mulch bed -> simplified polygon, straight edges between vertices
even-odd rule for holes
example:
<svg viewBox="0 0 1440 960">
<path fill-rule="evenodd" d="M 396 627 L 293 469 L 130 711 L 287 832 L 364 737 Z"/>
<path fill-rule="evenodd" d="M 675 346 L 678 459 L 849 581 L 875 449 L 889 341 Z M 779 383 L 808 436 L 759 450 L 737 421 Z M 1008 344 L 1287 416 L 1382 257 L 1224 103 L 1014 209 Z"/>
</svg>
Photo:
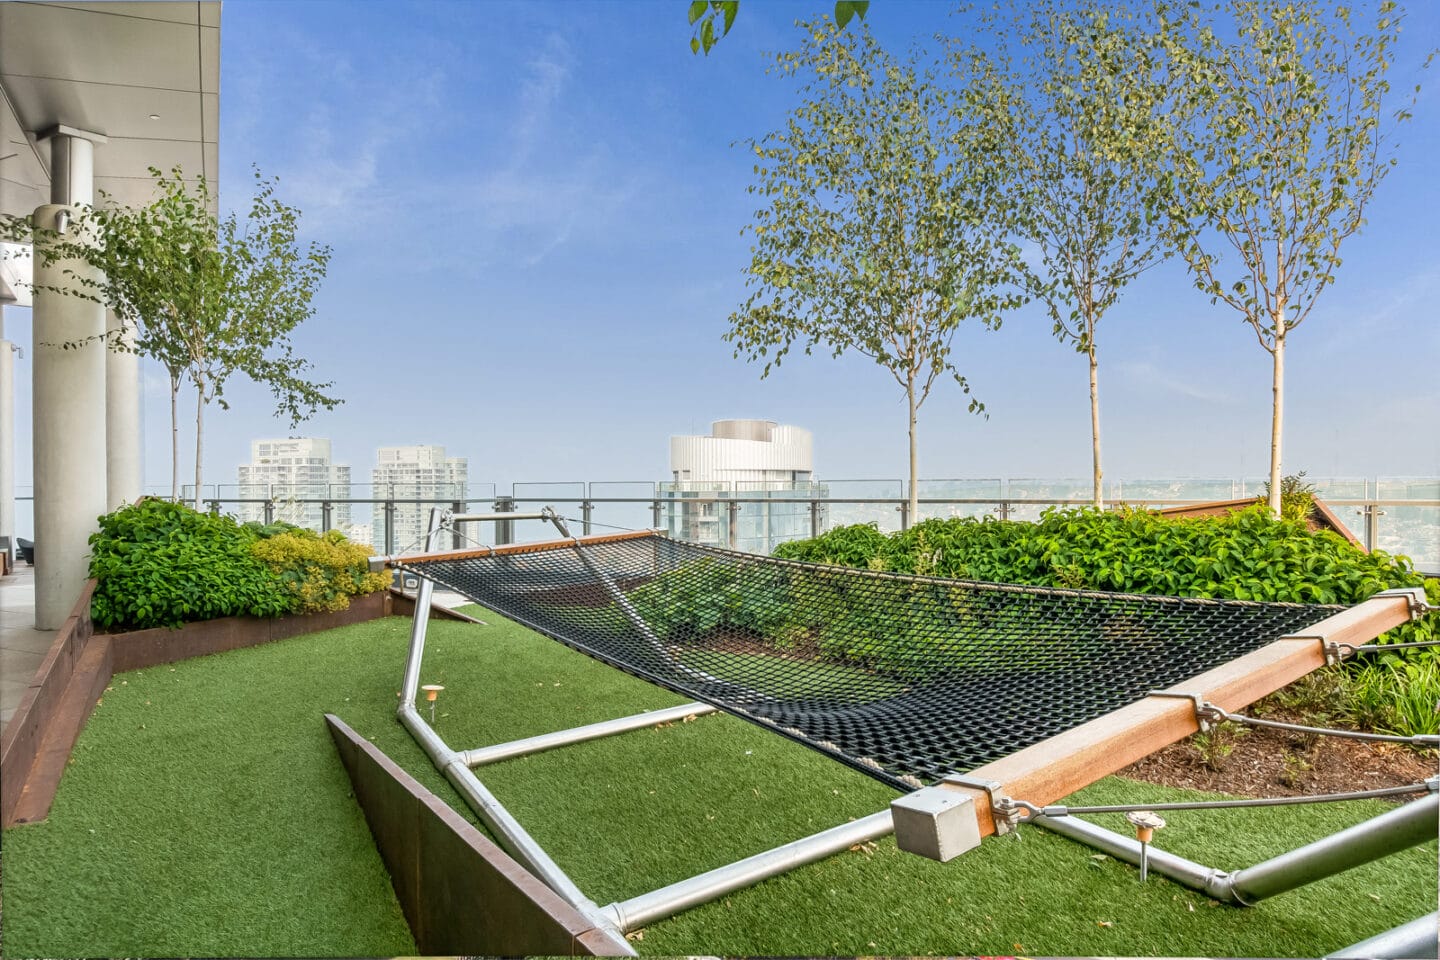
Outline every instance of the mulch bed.
<svg viewBox="0 0 1440 960">
<path fill-rule="evenodd" d="M 1225 757 L 1201 734 L 1166 748 L 1120 771 L 1120 775 L 1161 785 L 1221 792 L 1247 797 L 1290 796 L 1374 789 L 1416 783 L 1440 773 L 1440 755 L 1433 749 L 1420 750 L 1404 745 L 1368 742 L 1331 736 L 1316 737 L 1304 734 L 1226 724 L 1220 734 L 1220 741 L 1231 748 Z M 1294 711 L 1273 710 L 1265 714 L 1265 718 L 1304 724 L 1308 722 Z"/>
</svg>

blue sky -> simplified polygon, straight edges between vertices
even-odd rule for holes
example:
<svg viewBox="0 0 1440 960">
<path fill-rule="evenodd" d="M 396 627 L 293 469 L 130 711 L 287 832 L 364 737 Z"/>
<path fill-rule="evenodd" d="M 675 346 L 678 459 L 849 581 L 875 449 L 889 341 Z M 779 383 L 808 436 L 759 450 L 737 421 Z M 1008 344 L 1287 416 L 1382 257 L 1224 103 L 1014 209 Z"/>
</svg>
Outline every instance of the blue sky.
<svg viewBox="0 0 1440 960">
<path fill-rule="evenodd" d="M 670 434 L 704 432 L 716 417 L 764 417 L 812 429 L 821 479 L 903 477 L 906 453 L 904 396 L 887 374 L 862 359 L 795 359 L 764 381 L 720 339 L 742 295 L 752 165 L 737 141 L 776 129 L 794 104 L 794 83 L 766 74 L 767 52 L 795 45 L 794 18 L 830 9 L 828 0 L 743 3 L 734 31 L 707 58 L 690 55 L 684 3 L 344 3 L 229 0 L 222 18 L 221 203 L 244 205 L 251 162 L 281 179 L 281 195 L 304 210 L 306 233 L 335 247 L 315 318 L 297 334 L 298 345 L 347 402 L 294 431 L 333 439 L 337 455 L 365 481 L 378 445 L 429 442 L 469 458 L 473 481 L 665 479 Z M 1440 242 L 1436 229 L 1440 99 L 1427 89 L 1402 133 L 1397 166 L 1374 202 L 1365 233 L 1346 242 L 1341 277 L 1290 342 L 1286 468 L 1321 476 L 1440 476 Z M 1195 293 L 1181 267 L 1167 264 L 1132 286 L 1101 327 L 1101 383 L 1108 478 L 1261 475 L 1268 464 L 1269 358 L 1234 312 Z M 958 388 L 938 388 L 920 415 L 922 477 L 1087 477 L 1090 465 L 1085 365 L 1034 308 L 1016 312 L 999 332 L 961 331 L 955 353 L 990 418 L 972 417 Z M 208 414 L 206 482 L 232 483 L 253 437 L 286 435 L 263 391 L 238 384 L 226 391 L 233 409 Z M 866 22 L 892 49 L 953 26 L 947 3 L 876 3 Z M 160 370 L 146 366 L 146 482 L 165 487 L 169 474 L 167 391 Z M 1419 81 L 1421 48 L 1439 35 L 1435 8 L 1415 3 L 1393 80 L 1402 89 Z M 18 478 L 29 483 L 29 370 L 18 364 Z M 29 343 L 29 311 L 8 310 L 7 337 Z"/>
</svg>

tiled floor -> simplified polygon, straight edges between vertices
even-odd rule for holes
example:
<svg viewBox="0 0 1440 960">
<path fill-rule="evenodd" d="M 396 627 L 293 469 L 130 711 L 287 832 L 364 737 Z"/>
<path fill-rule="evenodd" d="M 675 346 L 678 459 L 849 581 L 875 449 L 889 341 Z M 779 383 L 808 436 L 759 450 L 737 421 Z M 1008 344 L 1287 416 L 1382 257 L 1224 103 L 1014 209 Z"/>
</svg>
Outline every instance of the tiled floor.
<svg viewBox="0 0 1440 960">
<path fill-rule="evenodd" d="M 40 665 L 54 638 L 54 632 L 34 630 L 34 569 L 20 560 L 11 574 L 0 579 L 0 724 L 8 723 L 20 701 L 35 671 Z"/>
</svg>

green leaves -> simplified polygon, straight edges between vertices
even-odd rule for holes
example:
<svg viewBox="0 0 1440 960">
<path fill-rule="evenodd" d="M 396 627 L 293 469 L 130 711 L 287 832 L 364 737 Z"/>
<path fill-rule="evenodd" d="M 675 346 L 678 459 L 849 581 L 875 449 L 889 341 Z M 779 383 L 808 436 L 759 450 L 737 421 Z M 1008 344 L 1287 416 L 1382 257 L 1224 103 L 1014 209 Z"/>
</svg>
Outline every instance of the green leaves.
<svg viewBox="0 0 1440 960">
<path fill-rule="evenodd" d="M 688 20 L 694 30 L 690 43 L 692 54 L 703 52 L 707 55 L 718 40 L 729 33 L 738 13 L 739 0 L 692 0 L 688 8 Z M 869 0 L 836 0 L 834 7 L 834 18 L 841 31 L 851 20 L 857 18 L 863 20 L 869 8 Z M 720 34 L 716 36 L 715 19 L 718 14 L 721 19 Z"/>
<path fill-rule="evenodd" d="M 1011 248 L 986 215 L 996 197 L 993 157 L 979 127 L 958 121 L 946 90 L 936 80 L 937 66 L 917 53 L 903 60 L 886 52 L 868 31 L 845 33 L 838 25 L 822 19 L 801 25 L 804 36 L 799 49 L 776 56 L 776 71 L 799 82 L 798 103 L 782 128 L 749 143 L 757 159 L 751 192 L 763 200 L 747 230 L 754 239 L 747 274 L 748 298 L 731 314 L 726 338 L 738 357 L 763 364 L 762 377 L 770 375 L 792 351 L 862 354 L 888 373 L 905 393 L 913 449 L 916 414 L 938 379 L 952 379 L 968 393 L 952 354 L 953 339 L 962 322 L 974 321 L 992 330 L 1020 299 L 1009 285 Z"/>
<path fill-rule="evenodd" d="M 388 576 L 368 574 L 368 550 L 347 543 L 337 531 L 321 536 L 286 524 L 241 526 L 231 517 L 198 512 L 182 504 L 156 499 L 146 499 L 100 518 L 98 531 L 90 537 L 91 552 L 90 575 L 98 580 L 91 611 L 97 625 L 108 630 L 177 627 L 184 623 L 237 615 L 271 617 L 293 612 L 343 609 L 352 595 L 385 588 Z"/>
</svg>

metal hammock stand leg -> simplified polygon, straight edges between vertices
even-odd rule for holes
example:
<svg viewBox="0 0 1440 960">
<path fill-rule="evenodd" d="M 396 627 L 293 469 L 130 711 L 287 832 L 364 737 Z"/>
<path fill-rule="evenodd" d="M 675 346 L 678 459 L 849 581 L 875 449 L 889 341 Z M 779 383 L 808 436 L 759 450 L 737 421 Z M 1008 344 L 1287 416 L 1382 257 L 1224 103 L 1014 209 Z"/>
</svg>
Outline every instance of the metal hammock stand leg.
<svg viewBox="0 0 1440 960">
<path fill-rule="evenodd" d="M 576 539 L 549 508 L 533 514 L 463 515 L 433 510 L 424 555 L 375 559 L 420 575 L 398 718 L 510 855 L 597 925 L 621 934 L 892 832 L 902 849 L 945 861 L 1024 820 L 1024 808 L 1048 804 L 1200 728 L 1194 698 L 1234 711 L 1323 665 L 1333 644 L 1361 645 L 1424 609 L 1414 590 L 1388 591 L 1349 609 L 1097 593 L 942 580 L 802 564 L 675 542 L 654 531 Z M 645 894 L 602 907 L 586 896 L 473 772 L 481 765 L 719 710 L 758 723 L 904 791 L 890 808 Z M 455 751 L 429 725 L 416 704 L 432 593 L 437 583 L 601 661 L 688 697 L 696 702 L 498 745 Z M 442 534 L 455 523 L 549 520 L 563 539 L 546 543 L 437 553 Z M 774 650 L 754 652 L 767 635 Z"/>
</svg>

